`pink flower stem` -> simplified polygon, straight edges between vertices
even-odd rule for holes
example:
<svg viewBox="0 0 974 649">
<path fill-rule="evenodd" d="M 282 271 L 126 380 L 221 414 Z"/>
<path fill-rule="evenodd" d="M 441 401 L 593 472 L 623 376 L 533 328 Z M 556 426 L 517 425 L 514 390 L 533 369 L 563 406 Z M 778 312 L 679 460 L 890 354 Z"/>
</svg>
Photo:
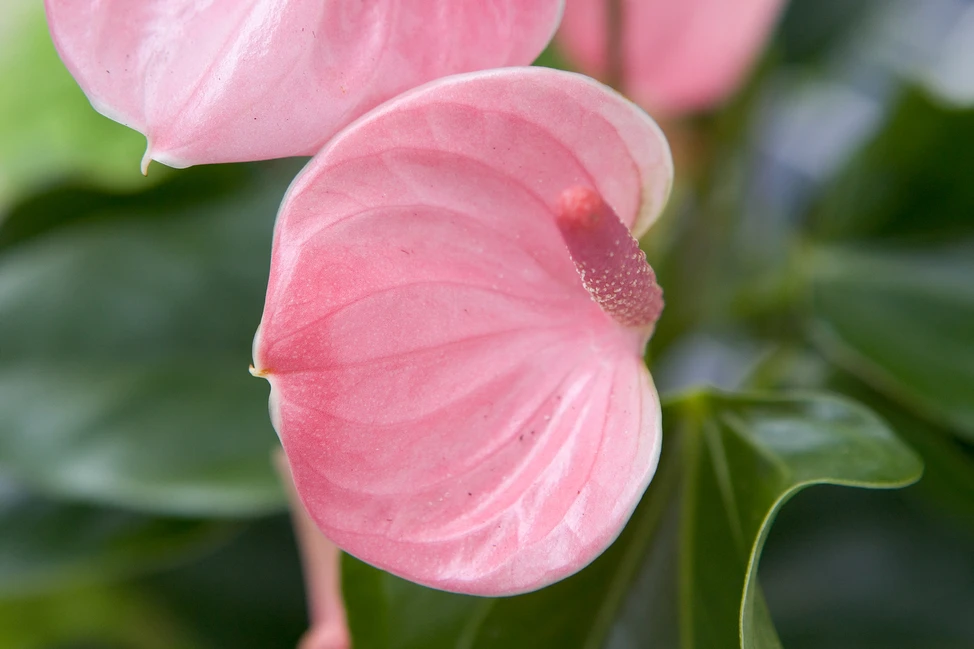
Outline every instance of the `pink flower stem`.
<svg viewBox="0 0 974 649">
<path fill-rule="evenodd" d="M 341 587 L 341 552 L 337 546 L 324 536 L 311 519 L 296 492 L 285 455 L 278 449 L 274 454 L 274 463 L 288 493 L 295 534 L 302 560 L 311 626 L 300 642 L 298 649 L 347 649 L 351 646 Z"/>
</svg>

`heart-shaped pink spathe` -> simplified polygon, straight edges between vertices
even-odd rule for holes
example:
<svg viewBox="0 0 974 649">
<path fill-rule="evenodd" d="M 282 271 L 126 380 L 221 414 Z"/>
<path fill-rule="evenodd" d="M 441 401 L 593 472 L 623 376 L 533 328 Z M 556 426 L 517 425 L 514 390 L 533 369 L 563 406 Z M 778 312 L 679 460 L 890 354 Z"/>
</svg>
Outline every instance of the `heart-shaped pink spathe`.
<svg viewBox="0 0 974 649">
<path fill-rule="evenodd" d="M 556 40 L 569 59 L 585 73 L 605 79 L 614 74 L 622 78 L 612 79 L 635 101 L 657 115 L 671 116 L 711 108 L 733 93 L 761 50 L 784 5 L 784 0 L 567 0 L 563 20 Z M 618 57 L 616 65 L 622 69 L 611 70 L 611 4 L 617 2 Z"/>
<path fill-rule="evenodd" d="M 495 0 L 491 2 L 459 2 L 452 0 L 92 0 L 45 0 L 51 34 L 63 61 L 99 112 L 146 135 L 148 144 L 143 170 L 152 159 L 177 168 L 203 163 L 234 162 L 313 154 L 337 131 L 376 105 L 406 90 L 445 75 L 531 62 L 549 42 L 560 17 L 563 0 Z"/>
<path fill-rule="evenodd" d="M 504 595 L 537 589 L 581 569 L 605 549 L 620 532 L 653 475 L 660 451 L 660 403 L 641 355 L 663 303 L 655 279 L 628 228 L 645 231 L 664 207 L 672 181 L 672 164 L 666 142 L 655 123 L 626 99 L 587 77 L 543 68 L 513 68 L 444 78 L 382 105 L 337 135 L 294 181 L 278 214 L 266 306 L 254 347 L 255 373 L 271 382 L 271 413 L 304 505 L 326 535 L 351 554 L 402 577 L 441 589 L 486 595 Z"/>
</svg>

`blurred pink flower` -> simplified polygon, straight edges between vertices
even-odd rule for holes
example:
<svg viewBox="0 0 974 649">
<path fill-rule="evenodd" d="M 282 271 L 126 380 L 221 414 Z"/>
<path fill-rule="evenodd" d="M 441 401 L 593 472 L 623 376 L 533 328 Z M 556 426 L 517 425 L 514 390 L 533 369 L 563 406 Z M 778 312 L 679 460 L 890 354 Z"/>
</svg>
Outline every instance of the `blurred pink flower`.
<svg viewBox="0 0 974 649">
<path fill-rule="evenodd" d="M 763 46 L 784 4 L 784 0 L 568 0 L 557 41 L 567 57 L 584 72 L 618 85 L 632 99 L 658 116 L 670 116 L 713 107 L 735 91 Z"/>
<path fill-rule="evenodd" d="M 348 0 L 45 0 L 51 34 L 62 59 L 99 112 L 146 135 L 148 144 L 143 170 L 151 158 L 174 167 L 313 154 L 340 129 L 376 105 L 408 89 L 444 75 L 501 66 L 529 64 L 549 42 L 558 21 L 562 0 L 494 0 L 490 2 L 459 2 L 455 0 L 379 0 L 371 2 Z"/>
<path fill-rule="evenodd" d="M 659 286 L 632 234 L 645 232 L 664 206 L 672 182 L 672 161 L 657 125 L 623 97 L 580 75 L 539 68 L 514 68 L 445 78 L 387 102 L 337 135 L 294 181 L 278 214 L 266 306 L 254 347 L 255 374 L 271 381 L 271 416 L 285 448 L 298 491 L 308 511 L 326 535 L 351 554 L 408 579 L 442 589 L 492 596 L 534 590 L 579 570 L 605 549 L 620 532 L 655 471 L 661 444 L 659 399 L 641 356 L 663 304 Z"/>
</svg>

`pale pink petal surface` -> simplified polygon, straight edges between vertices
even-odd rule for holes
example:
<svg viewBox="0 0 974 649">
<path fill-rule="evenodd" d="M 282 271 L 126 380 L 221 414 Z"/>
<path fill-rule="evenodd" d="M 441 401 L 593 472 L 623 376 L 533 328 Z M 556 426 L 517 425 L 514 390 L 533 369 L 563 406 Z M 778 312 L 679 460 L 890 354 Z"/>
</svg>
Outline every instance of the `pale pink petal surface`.
<svg viewBox="0 0 974 649">
<path fill-rule="evenodd" d="M 648 227 L 664 205 L 673 175 L 667 144 L 654 123 L 633 104 L 586 77 L 540 68 L 520 68 L 456 76 L 435 82 L 381 106 L 339 134 L 294 181 L 278 215 L 266 307 L 255 345 L 255 373 L 271 381 L 271 415 L 287 453 L 299 495 L 321 529 L 345 551 L 408 579 L 448 590 L 495 595 L 536 589 L 582 568 L 603 550 L 620 531 L 653 474 L 660 449 L 660 403 L 641 356 L 661 306 L 658 286 L 627 227 Z M 574 226 L 592 229 L 592 238 L 569 232 Z M 645 310 L 633 306 L 639 299 L 652 303 Z"/>
<path fill-rule="evenodd" d="M 619 58 L 622 89 L 635 101 L 657 115 L 674 115 L 712 107 L 728 97 L 738 86 L 763 47 L 784 4 L 784 0 L 567 0 L 564 16 L 557 39 L 568 58 L 584 72 L 603 79 L 610 75 L 610 47 L 621 47 Z M 609 39 L 611 2 L 619 2 L 619 39 Z"/>
<path fill-rule="evenodd" d="M 59 54 L 98 111 L 145 134 L 150 144 L 147 156 L 174 167 L 313 154 L 340 128 L 376 105 L 408 89 L 447 74 L 532 62 L 549 41 L 560 16 L 561 0 L 493 0 L 489 2 L 459 2 L 452 0 L 107 0 L 46 0 L 50 29 Z"/>
</svg>

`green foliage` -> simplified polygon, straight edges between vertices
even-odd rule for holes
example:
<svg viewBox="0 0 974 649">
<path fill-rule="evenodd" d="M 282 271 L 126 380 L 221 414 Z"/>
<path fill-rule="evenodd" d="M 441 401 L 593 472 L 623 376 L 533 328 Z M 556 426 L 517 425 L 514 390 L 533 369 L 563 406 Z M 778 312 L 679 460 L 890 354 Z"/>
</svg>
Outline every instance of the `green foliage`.
<svg viewBox="0 0 974 649">
<path fill-rule="evenodd" d="M 10 202 L 26 193 L 63 178 L 73 178 L 93 182 L 101 186 L 131 189 L 146 184 L 139 171 L 139 164 L 146 144 L 140 134 L 97 114 L 59 59 L 47 32 L 43 3 L 32 0 L 6 0 L 0 10 L 0 191 L 0 217 Z M 165 175 L 161 168 L 153 168 L 153 178 Z"/>
<path fill-rule="evenodd" d="M 782 510 L 771 533 L 762 563 L 762 585 L 775 613 L 784 646 L 790 649 L 857 649 L 877 647 L 884 649 L 964 649 L 974 645 L 974 625 L 970 624 L 969 612 L 974 606 L 974 556 L 971 537 L 917 499 L 917 491 L 927 479 L 927 472 L 921 484 L 898 493 L 823 487 L 804 491 Z"/>
<path fill-rule="evenodd" d="M 666 401 L 663 457 L 657 475 L 621 537 L 587 570 L 536 593 L 488 600 L 428 590 L 344 557 L 344 586 L 355 649 L 487 648 L 846 649 L 857 647 L 960 649 L 974 643 L 974 564 L 974 185 L 970 181 L 974 110 L 950 108 L 867 66 L 895 55 L 876 51 L 866 23 L 901 3 L 791 0 L 764 64 L 734 101 L 709 116 L 666 127 L 679 149 L 677 191 L 667 215 L 644 240 L 668 298 L 652 345 L 653 373 L 661 387 L 713 381 L 744 395 L 705 389 Z M 269 461 L 277 441 L 266 414 L 267 385 L 247 374 L 251 341 L 263 304 L 274 214 L 299 162 L 204 167 L 176 173 L 155 165 L 147 181 L 137 171 L 145 143 L 140 135 L 96 114 L 60 62 L 45 31 L 42 2 L 14 0 L 0 9 L 0 474 L 14 480 L 0 483 L 0 649 L 91 647 L 242 649 L 294 646 L 306 624 L 299 562 L 285 516 L 238 522 L 281 509 L 285 501 Z M 776 145 L 815 149 L 828 130 L 793 139 L 780 124 L 815 124 L 827 109 L 792 101 L 791 121 L 778 119 L 775 94 L 796 77 L 812 79 L 884 116 L 870 140 L 811 175 Z M 923 480 L 900 495 L 814 484 L 891 488 L 916 480 L 921 464 L 887 424 L 924 460 Z M 722 338 L 737 355 L 701 351 L 700 339 Z M 537 64 L 566 67 L 553 46 Z M 756 385 L 766 396 L 745 396 Z"/>
<path fill-rule="evenodd" d="M 934 420 L 951 426 L 970 441 L 974 441 L 974 264 L 974 242 L 953 244 L 950 248 L 876 252 L 869 249 L 824 250 L 813 255 L 814 311 L 817 318 L 817 339 L 828 357 L 906 406 L 916 408 Z"/>
<path fill-rule="evenodd" d="M 284 500 L 268 458 L 277 442 L 266 413 L 267 387 L 246 372 L 251 339 L 259 319 L 269 259 L 270 231 L 276 208 L 297 165 L 280 163 L 228 171 L 233 180 L 233 192 L 195 195 L 192 209 L 167 205 L 134 214 L 128 201 L 115 207 L 107 197 L 93 202 L 95 213 L 68 221 L 22 240 L 0 258 L 0 336 L 6 348 L 0 366 L 0 467 L 44 492 L 170 513 L 232 515 L 261 513 L 282 507 Z"/>
<path fill-rule="evenodd" d="M 974 145 L 974 111 L 945 108 L 916 91 L 908 91 L 897 103 L 888 124 L 851 162 L 822 196 L 812 213 L 811 228 L 817 238 L 865 241 L 877 238 L 909 245 L 943 242 L 974 235 L 974 191 L 969 181 L 970 153 Z"/>
<path fill-rule="evenodd" d="M 288 516 L 273 516 L 250 522 L 244 531 L 219 550 L 192 564 L 185 564 L 171 571 L 140 580 L 135 585 L 156 603 L 162 613 L 171 618 L 178 627 L 188 630 L 201 641 L 200 646 L 209 649 L 261 649 L 294 647 L 307 627 L 307 616 L 303 593 L 302 573 Z"/>
<path fill-rule="evenodd" d="M 104 587 L 66 590 L 53 594 L 14 601 L 0 601 L 0 649 L 39 649 L 68 648 L 113 649 L 124 647 L 131 649 L 202 649 L 202 646 L 148 600 L 136 592 L 122 588 Z"/>
<path fill-rule="evenodd" d="M 229 525 L 200 520 L 151 517 L 134 513 L 42 498 L 12 487 L 5 487 L 0 499 L 0 598 L 21 597 L 29 593 L 40 593 L 109 577 L 126 576 L 155 567 L 168 565 L 186 556 L 198 553 L 225 539 L 232 530 Z"/>
<path fill-rule="evenodd" d="M 351 626 L 357 649 L 409 649 L 421 647 L 561 647 L 598 648 L 615 639 L 644 635 L 655 646 L 697 648 L 742 646 L 754 649 L 781 647 L 756 579 L 758 561 L 771 524 L 778 510 L 793 494 L 813 484 L 831 484 L 877 488 L 899 487 L 918 479 L 921 462 L 873 413 L 845 400 L 821 395 L 754 397 L 705 392 L 670 401 L 664 411 L 665 445 L 658 473 L 622 535 L 599 559 L 579 574 L 543 590 L 518 597 L 491 600 L 445 594 L 413 585 L 346 557 L 345 586 Z M 417 613 L 435 610 L 435 615 Z"/>
</svg>

